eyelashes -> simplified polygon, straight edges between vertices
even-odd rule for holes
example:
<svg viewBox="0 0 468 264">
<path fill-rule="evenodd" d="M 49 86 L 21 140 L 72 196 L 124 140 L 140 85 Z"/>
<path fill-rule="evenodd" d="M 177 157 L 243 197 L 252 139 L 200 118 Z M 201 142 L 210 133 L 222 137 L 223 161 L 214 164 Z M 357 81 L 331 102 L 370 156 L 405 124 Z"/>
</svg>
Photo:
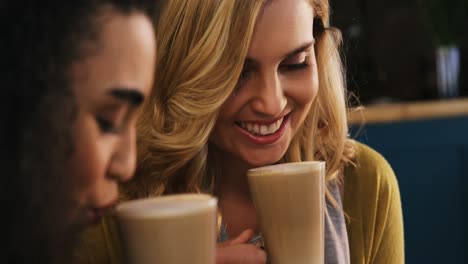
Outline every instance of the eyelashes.
<svg viewBox="0 0 468 264">
<path fill-rule="evenodd" d="M 293 71 L 300 70 L 306 68 L 310 66 L 305 59 L 304 62 L 295 64 L 289 64 L 280 66 L 280 70 L 281 69 L 285 71 Z"/>
<path fill-rule="evenodd" d="M 290 57 L 285 59 L 278 67 L 277 71 L 284 74 L 298 72 L 302 70 L 310 67 L 313 62 L 311 56 L 315 56 L 307 51 L 303 51 Z M 250 79 L 255 75 L 257 70 L 256 65 L 251 63 L 250 61 L 246 61 L 243 68 L 238 80 L 236 87 L 236 89 L 243 86 L 244 83 Z"/>
<path fill-rule="evenodd" d="M 279 70 L 284 71 L 294 71 L 303 69 L 309 67 L 310 65 L 307 61 L 306 57 L 303 62 L 298 63 L 284 64 L 279 66 Z M 248 79 L 252 75 L 253 71 L 250 67 L 245 67 L 242 71 L 240 76 L 239 78 L 239 82 L 241 82 Z"/>
<path fill-rule="evenodd" d="M 96 121 L 102 133 L 106 133 L 115 134 L 119 133 L 119 130 L 116 125 L 112 122 L 104 118 L 100 117 L 96 117 Z"/>
<path fill-rule="evenodd" d="M 240 77 L 239 78 L 239 83 L 243 81 L 248 79 L 251 75 L 252 74 L 252 70 L 250 69 L 246 69 L 244 68 L 241 73 Z"/>
</svg>

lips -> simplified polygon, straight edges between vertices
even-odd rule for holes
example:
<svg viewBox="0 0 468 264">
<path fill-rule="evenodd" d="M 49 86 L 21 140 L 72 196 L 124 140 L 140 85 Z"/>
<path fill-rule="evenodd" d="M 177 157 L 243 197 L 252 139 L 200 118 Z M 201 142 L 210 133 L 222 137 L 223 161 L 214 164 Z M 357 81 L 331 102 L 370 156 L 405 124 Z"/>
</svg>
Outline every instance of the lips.
<svg viewBox="0 0 468 264">
<path fill-rule="evenodd" d="M 235 122 L 236 125 L 241 133 L 250 141 L 255 144 L 261 145 L 265 145 L 272 144 L 279 140 L 285 132 L 287 124 L 289 123 L 289 114 L 281 118 L 275 120 L 264 122 L 266 121 L 239 121 Z"/>
<path fill-rule="evenodd" d="M 103 211 L 99 209 L 90 209 L 88 213 L 89 217 L 89 220 L 91 224 L 98 224 L 101 220 L 105 214 L 105 211 Z"/>
<path fill-rule="evenodd" d="M 89 209 L 89 214 L 88 212 L 90 222 L 94 224 L 95 224 L 99 223 L 104 216 L 114 207 L 115 203 L 116 202 L 112 202 L 112 203 L 106 206 L 93 208 Z"/>
</svg>

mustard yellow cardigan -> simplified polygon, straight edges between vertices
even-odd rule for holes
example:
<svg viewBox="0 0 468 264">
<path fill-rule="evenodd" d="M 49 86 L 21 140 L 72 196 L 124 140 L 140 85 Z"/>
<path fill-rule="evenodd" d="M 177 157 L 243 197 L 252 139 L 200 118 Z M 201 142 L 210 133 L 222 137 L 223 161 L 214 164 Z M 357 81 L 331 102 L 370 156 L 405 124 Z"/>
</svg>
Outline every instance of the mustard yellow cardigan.
<svg viewBox="0 0 468 264">
<path fill-rule="evenodd" d="M 349 240 L 351 264 L 366 264 L 370 263 L 381 264 L 397 264 L 404 263 L 404 251 L 403 222 L 400 195 L 397 180 L 392 169 L 383 157 L 375 151 L 359 143 L 354 166 L 345 167 L 344 180 L 344 190 L 343 205 L 347 218 L 347 229 Z M 76 253 L 78 263 L 101 264 L 111 264 L 122 263 L 122 252 L 119 242 L 116 223 L 108 217 L 102 221 L 100 225 L 89 228 L 83 235 L 83 240 Z"/>
</svg>

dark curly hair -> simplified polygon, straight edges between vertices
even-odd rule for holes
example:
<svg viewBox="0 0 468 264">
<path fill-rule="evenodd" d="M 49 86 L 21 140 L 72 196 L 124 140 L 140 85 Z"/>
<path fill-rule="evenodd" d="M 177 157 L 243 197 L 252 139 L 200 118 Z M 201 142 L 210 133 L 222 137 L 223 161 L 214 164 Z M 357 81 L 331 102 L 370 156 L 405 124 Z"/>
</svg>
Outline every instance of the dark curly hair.
<svg viewBox="0 0 468 264">
<path fill-rule="evenodd" d="M 2 263 L 55 263 L 63 263 L 70 254 L 79 229 L 63 221 L 64 197 L 68 191 L 63 188 L 67 179 L 67 171 L 63 165 L 73 152 L 72 135 L 73 125 L 78 109 L 67 72 L 71 64 L 87 56 L 89 51 L 83 49 L 82 43 L 96 41 L 101 25 L 97 22 L 102 8 L 109 6 L 121 13 L 143 12 L 152 18 L 157 8 L 156 0 L 75 0 L 71 1 L 57 0 L 5 0 L 0 3 L 1 34 L 0 47 L 1 82 L 0 91 L 3 100 L 0 104 L 0 155 L 2 208 L 5 212 L 1 218 L 6 235 L 7 246 L 0 249 Z"/>
</svg>

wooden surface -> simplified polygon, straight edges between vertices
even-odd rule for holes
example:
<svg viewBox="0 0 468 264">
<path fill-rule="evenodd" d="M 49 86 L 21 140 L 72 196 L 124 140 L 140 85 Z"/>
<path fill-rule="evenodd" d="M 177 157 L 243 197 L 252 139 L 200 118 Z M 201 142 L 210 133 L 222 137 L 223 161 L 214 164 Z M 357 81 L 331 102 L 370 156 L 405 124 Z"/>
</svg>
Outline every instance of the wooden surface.
<svg viewBox="0 0 468 264">
<path fill-rule="evenodd" d="M 407 103 L 395 103 L 369 106 L 353 111 L 349 116 L 350 124 L 367 123 L 385 123 L 403 121 L 442 118 L 447 117 L 468 116 L 468 99 L 453 99 L 451 100 L 431 101 L 427 102 Z"/>
</svg>

